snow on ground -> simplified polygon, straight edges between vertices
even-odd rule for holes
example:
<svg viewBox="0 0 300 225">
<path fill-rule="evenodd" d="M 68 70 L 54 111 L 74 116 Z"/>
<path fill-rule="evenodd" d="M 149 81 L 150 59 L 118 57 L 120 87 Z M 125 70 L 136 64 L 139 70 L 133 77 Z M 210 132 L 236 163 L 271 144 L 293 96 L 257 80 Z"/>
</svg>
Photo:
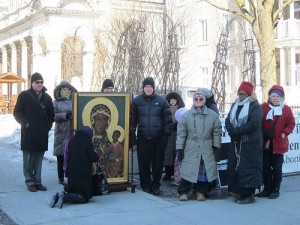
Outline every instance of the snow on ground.
<svg viewBox="0 0 300 225">
<path fill-rule="evenodd" d="M 11 149 L 11 146 L 15 146 L 15 148 L 20 150 L 20 124 L 17 123 L 12 114 L 2 114 L 4 115 L 0 115 L 0 135 L 1 145 L 6 145 L 10 147 Z M 52 127 L 49 133 L 49 136 L 48 151 L 46 151 L 44 157 L 48 159 L 50 161 L 56 161 L 56 157 L 53 156 L 54 131 Z"/>
</svg>

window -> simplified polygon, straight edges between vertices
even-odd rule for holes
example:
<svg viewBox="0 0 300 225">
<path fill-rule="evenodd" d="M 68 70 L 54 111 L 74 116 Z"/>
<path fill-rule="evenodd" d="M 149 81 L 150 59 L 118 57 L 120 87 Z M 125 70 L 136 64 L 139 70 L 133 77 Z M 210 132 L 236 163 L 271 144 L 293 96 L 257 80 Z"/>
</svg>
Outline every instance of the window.
<svg viewBox="0 0 300 225">
<path fill-rule="evenodd" d="M 300 19 L 300 2 L 298 1 L 299 2 L 294 2 L 294 15 L 295 19 Z"/>
<path fill-rule="evenodd" d="M 180 35 L 180 43 L 179 41 L 180 45 L 185 45 L 186 44 L 186 40 L 185 27 L 186 26 L 182 25 L 181 24 L 179 33 Z"/>
<path fill-rule="evenodd" d="M 66 38 L 62 44 L 61 66 L 62 76 L 63 79 L 69 81 L 67 82 L 71 82 L 73 76 L 74 77 L 81 77 L 83 73 L 83 43 L 78 37 L 68 37 L 70 38 Z"/>
<path fill-rule="evenodd" d="M 199 31 L 200 39 L 201 42 L 207 42 L 207 20 L 205 19 L 200 19 L 200 27 Z"/>
</svg>

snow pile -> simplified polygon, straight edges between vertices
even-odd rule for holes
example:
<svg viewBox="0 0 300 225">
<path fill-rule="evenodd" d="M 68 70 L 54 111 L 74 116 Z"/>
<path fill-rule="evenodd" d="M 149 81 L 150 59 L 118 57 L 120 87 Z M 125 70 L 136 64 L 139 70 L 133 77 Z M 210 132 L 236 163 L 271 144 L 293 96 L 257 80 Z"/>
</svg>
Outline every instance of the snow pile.
<svg viewBox="0 0 300 225">
<path fill-rule="evenodd" d="M 17 123 L 12 114 L 3 114 L 5 115 L 0 115 L 0 136 L 1 144 L 10 144 L 15 145 L 16 149 L 20 149 L 20 124 Z M 53 156 L 54 133 L 54 131 L 52 128 L 49 133 L 48 146 L 48 151 L 46 151 L 44 157 L 50 161 L 56 161 L 56 157 Z"/>
</svg>

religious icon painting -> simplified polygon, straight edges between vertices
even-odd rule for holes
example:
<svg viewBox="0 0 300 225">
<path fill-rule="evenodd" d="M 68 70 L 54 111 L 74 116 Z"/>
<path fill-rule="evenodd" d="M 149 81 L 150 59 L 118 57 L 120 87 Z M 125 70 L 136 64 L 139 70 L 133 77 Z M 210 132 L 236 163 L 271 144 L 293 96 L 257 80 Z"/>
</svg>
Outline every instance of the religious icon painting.
<svg viewBox="0 0 300 225">
<path fill-rule="evenodd" d="M 93 143 L 95 151 L 98 153 L 100 165 L 104 170 L 108 178 L 109 185 L 119 184 L 124 182 L 128 183 L 129 179 L 128 176 L 129 170 L 128 159 L 129 137 L 129 125 L 130 93 L 107 93 L 85 92 L 79 92 L 74 94 L 73 99 L 73 110 L 74 114 L 73 123 L 73 128 L 76 130 L 83 126 L 90 126 L 93 130 Z"/>
</svg>

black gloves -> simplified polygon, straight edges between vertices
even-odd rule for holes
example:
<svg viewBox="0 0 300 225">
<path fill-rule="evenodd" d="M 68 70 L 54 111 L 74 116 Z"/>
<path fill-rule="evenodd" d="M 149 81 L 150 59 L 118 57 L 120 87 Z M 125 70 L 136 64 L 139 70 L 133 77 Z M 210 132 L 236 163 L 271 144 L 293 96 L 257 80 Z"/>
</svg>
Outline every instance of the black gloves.
<svg viewBox="0 0 300 225">
<path fill-rule="evenodd" d="M 213 146 L 212 149 L 213 147 L 213 151 L 216 162 L 220 161 L 220 157 L 221 153 L 220 151 L 222 151 L 218 148 Z"/>
<path fill-rule="evenodd" d="M 177 158 L 179 162 L 183 162 L 182 161 L 184 157 L 184 150 L 182 149 L 177 149 Z"/>
<path fill-rule="evenodd" d="M 72 112 L 68 112 L 67 114 L 66 112 L 66 120 L 68 120 L 72 118 Z"/>
</svg>

